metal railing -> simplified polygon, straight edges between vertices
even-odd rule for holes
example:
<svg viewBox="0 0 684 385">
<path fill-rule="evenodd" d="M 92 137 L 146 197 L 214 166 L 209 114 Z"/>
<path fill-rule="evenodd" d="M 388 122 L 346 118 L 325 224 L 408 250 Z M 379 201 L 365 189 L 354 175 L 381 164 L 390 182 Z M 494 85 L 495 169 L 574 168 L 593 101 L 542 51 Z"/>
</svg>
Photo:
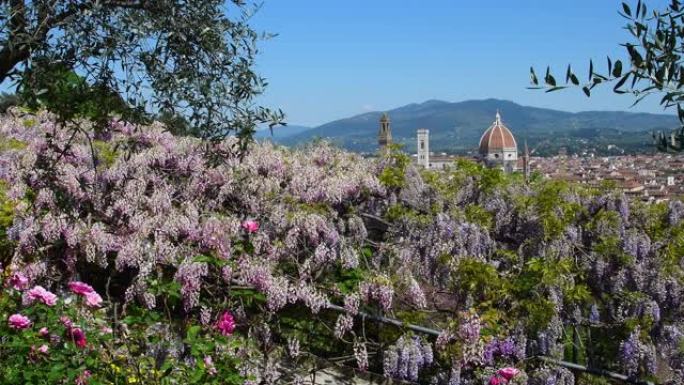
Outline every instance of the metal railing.
<svg viewBox="0 0 684 385">
<path fill-rule="evenodd" d="M 572 370 L 604 377 L 634 385 L 657 385 L 655 382 L 633 378 L 624 374 L 614 372 L 598 368 L 589 367 L 571 362 L 560 360 L 545 356 L 536 356 L 537 359 L 550 364 L 563 367 Z M 392 325 L 402 328 L 408 329 L 418 333 L 434 336 L 439 336 L 443 331 L 422 326 L 406 323 L 399 320 L 383 316 L 370 314 L 362 311 L 358 311 L 357 317 Z M 344 307 L 332 304 L 328 304 L 327 308 L 333 310 L 346 313 L 347 312 Z"/>
</svg>

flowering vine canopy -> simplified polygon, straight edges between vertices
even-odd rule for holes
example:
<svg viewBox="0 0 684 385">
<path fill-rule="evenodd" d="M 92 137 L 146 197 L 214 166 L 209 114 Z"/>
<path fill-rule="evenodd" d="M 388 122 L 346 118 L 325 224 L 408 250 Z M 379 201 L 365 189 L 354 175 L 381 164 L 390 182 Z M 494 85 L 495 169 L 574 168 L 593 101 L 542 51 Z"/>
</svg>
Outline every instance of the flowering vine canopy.
<svg viewBox="0 0 684 385">
<path fill-rule="evenodd" d="M 623 373 L 628 377 L 681 383 L 684 379 L 682 305 L 683 203 L 647 205 L 631 201 L 620 192 L 602 188 L 590 189 L 553 181 L 525 181 L 463 161 L 444 171 L 417 170 L 400 151 L 375 159 L 366 159 L 320 142 L 294 151 L 266 143 L 252 144 L 244 157 L 222 156 L 235 139 L 213 142 L 170 135 L 160 123 L 142 127 L 112 120 L 107 134 L 94 139 L 84 121 L 79 132 L 56 124 L 49 114 L 28 115 L 15 110 L 0 120 L 0 198 L 10 220 L 0 221 L 4 289 L 13 300 L 0 301 L 3 330 L 15 343 L 0 350 L 0 370 L 14 375 L 23 359 L 41 360 L 63 348 L 40 329 L 59 328 L 61 337 L 81 342 L 84 348 L 75 347 L 73 381 L 112 381 L 116 376 L 183 378 L 186 383 L 267 383 L 301 382 L 313 365 L 322 359 L 408 382 L 447 384 L 570 384 L 587 377 L 533 358 L 540 356 L 553 357 Z M 401 326 L 411 323 L 441 331 L 436 338 Z M 149 365 L 149 373 L 126 374 L 126 365 Z M 367 319 L 366 313 L 402 321 L 392 325 Z M 98 332 L 104 326 L 113 333 Z"/>
</svg>

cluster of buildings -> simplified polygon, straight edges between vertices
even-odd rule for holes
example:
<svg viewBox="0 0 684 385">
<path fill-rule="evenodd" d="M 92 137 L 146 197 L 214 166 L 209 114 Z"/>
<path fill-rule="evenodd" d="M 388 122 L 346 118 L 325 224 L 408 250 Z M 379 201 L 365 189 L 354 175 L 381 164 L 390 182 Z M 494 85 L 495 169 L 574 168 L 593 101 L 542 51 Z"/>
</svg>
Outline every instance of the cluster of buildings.
<svg viewBox="0 0 684 385">
<path fill-rule="evenodd" d="M 665 154 L 601 157 L 585 156 L 568 156 L 563 154 L 553 157 L 532 157 L 526 143 L 521 154 L 519 153 L 517 141 L 509 128 L 503 122 L 498 111 L 494 121 L 483 133 L 479 142 L 478 155 L 466 159 L 474 160 L 493 168 L 498 168 L 507 173 L 522 172 L 527 180 L 533 172 L 550 179 L 563 180 L 595 186 L 608 182 L 612 183 L 634 198 L 650 202 L 660 202 L 684 195 L 684 157 Z M 429 129 L 420 128 L 416 133 L 417 151 L 413 158 L 416 164 L 428 169 L 442 169 L 462 156 L 430 153 Z M 386 113 L 380 118 L 380 129 L 378 135 L 378 143 L 381 151 L 385 151 L 392 142 L 390 119 Z"/>
<path fill-rule="evenodd" d="M 651 155 L 631 155 L 604 157 L 557 156 L 541 158 L 531 157 L 532 169 L 547 178 L 575 182 L 595 187 L 607 182 L 614 184 L 623 190 L 626 194 L 638 199 L 649 202 L 661 202 L 676 198 L 684 197 L 684 156 L 661 153 Z"/>
<path fill-rule="evenodd" d="M 502 121 L 500 113 L 497 111 L 494 122 L 485 130 L 480 139 L 478 156 L 474 159 L 493 168 L 499 168 L 507 173 L 522 171 L 528 177 L 530 172 L 530 161 L 529 152 L 525 143 L 524 152 L 519 156 L 517 142 L 511 131 Z M 430 153 L 429 130 L 422 128 L 417 130 L 417 154 L 413 157 L 418 165 L 428 169 L 441 169 L 459 158 L 458 156 Z M 380 129 L 378 135 L 378 143 L 381 151 L 385 151 L 392 142 L 390 122 L 389 116 L 385 113 L 380 120 Z"/>
</svg>

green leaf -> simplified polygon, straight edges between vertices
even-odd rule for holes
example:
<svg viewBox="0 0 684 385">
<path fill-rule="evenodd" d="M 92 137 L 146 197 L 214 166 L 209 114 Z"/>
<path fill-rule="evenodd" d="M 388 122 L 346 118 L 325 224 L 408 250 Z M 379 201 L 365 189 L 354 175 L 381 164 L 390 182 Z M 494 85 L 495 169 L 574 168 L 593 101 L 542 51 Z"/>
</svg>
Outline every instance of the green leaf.
<svg viewBox="0 0 684 385">
<path fill-rule="evenodd" d="M 206 255 L 199 254 L 201 255 L 197 255 L 192 258 L 192 261 L 196 263 L 203 263 L 201 262 L 207 263 L 211 263 L 216 259 L 210 256 Z"/>
<path fill-rule="evenodd" d="M 546 84 L 551 86 L 554 87 L 556 86 L 556 81 L 554 77 L 550 74 L 550 67 L 547 67 L 546 73 L 545 76 L 545 82 Z"/>
<path fill-rule="evenodd" d="M 553 76 L 549 75 L 546 79 L 546 83 L 551 86 L 554 87 L 556 87 L 556 83 L 557 85 L 555 78 Z"/>
<path fill-rule="evenodd" d="M 590 89 L 586 86 L 582 88 L 583 91 L 587 97 L 590 97 Z"/>
<path fill-rule="evenodd" d="M 538 85 L 538 80 L 533 67 L 530 67 L 530 79 L 532 84 L 537 85 Z"/>
<path fill-rule="evenodd" d="M 201 330 L 201 327 L 197 325 L 194 325 L 189 328 L 188 327 L 187 336 L 187 340 L 190 341 L 194 341 Z"/>
<path fill-rule="evenodd" d="M 626 46 L 632 62 L 636 67 L 640 67 L 643 62 L 643 58 L 633 45 L 629 44 L 626 45 L 628 46 Z"/>
<path fill-rule="evenodd" d="M 593 77 L 594 72 L 593 67 L 593 62 L 590 58 L 589 73 L 589 81 L 591 81 Z"/>
<path fill-rule="evenodd" d="M 634 73 L 633 76 L 633 78 L 631 86 L 632 90 L 634 88 L 636 84 L 639 79 L 639 77 L 637 73 Z M 642 92 L 647 90 L 641 90 Z"/>
<path fill-rule="evenodd" d="M 565 86 L 553 86 L 555 87 L 550 88 L 545 91 L 547 93 L 563 89 L 568 88 Z"/>
<path fill-rule="evenodd" d="M 628 73 L 620 79 L 616 85 L 614 87 L 613 91 L 617 93 L 621 93 L 619 89 L 620 87 L 624 85 L 624 84 L 630 76 L 630 74 Z M 616 64 L 617 66 L 617 61 Z M 623 90 L 622 92 L 624 92 Z"/>
<path fill-rule="evenodd" d="M 623 10 L 626 15 L 631 17 L 632 16 L 630 7 L 625 3 L 623 2 L 622 4 Z"/>
<path fill-rule="evenodd" d="M 579 85 L 579 81 L 575 74 L 571 74 L 571 78 L 570 79 L 573 85 L 574 84 L 575 86 Z"/>
<path fill-rule="evenodd" d="M 631 108 L 638 104 L 642 100 L 647 96 L 648 96 L 648 94 L 644 94 L 637 99 L 635 101 L 630 107 Z"/>
<path fill-rule="evenodd" d="M 612 62 L 610 58 L 611 57 L 607 57 L 608 67 L 608 73 L 612 73 Z"/>
<path fill-rule="evenodd" d="M 140 317 L 134 316 L 128 315 L 130 316 L 127 316 L 121 320 L 121 323 L 128 325 L 138 323 L 140 322 Z"/>
<path fill-rule="evenodd" d="M 622 72 L 622 63 L 619 59 L 615 62 L 615 66 L 612 72 L 613 76 L 616 78 L 621 76 Z"/>
</svg>

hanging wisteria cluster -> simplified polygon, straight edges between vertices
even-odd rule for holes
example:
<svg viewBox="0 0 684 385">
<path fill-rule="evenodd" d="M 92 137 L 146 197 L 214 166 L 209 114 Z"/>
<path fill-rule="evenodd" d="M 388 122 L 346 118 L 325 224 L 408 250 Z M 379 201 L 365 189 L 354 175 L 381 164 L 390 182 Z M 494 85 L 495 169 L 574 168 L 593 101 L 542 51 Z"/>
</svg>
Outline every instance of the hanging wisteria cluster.
<svg viewBox="0 0 684 385">
<path fill-rule="evenodd" d="M 108 302 L 142 307 L 210 327 L 225 308 L 231 308 L 237 331 L 251 337 L 265 353 L 260 379 L 288 379 L 287 360 L 302 360 L 309 354 L 321 356 L 353 356 L 359 369 L 409 381 L 470 384 L 525 381 L 542 384 L 571 383 L 572 372 L 541 365 L 532 359 L 536 354 L 575 360 L 642 378 L 656 376 L 673 383 L 684 380 L 684 320 L 683 309 L 684 203 L 646 205 L 629 201 L 621 192 L 608 189 L 590 190 L 547 180 L 530 185 L 466 162 L 445 171 L 419 171 L 397 152 L 378 160 L 365 159 L 321 142 L 293 151 L 265 143 L 253 144 L 245 155 L 231 155 L 232 139 L 214 143 L 170 135 L 161 125 L 137 126 L 114 120 L 107 135 L 92 136 L 87 122 L 81 122 L 78 130 L 57 126 L 48 114 L 26 115 L 16 111 L 0 120 L 0 139 L 22 144 L 0 152 L 0 178 L 13 205 L 13 222 L 7 233 L 12 242 L 12 259 L 1 261 L 7 275 L 21 274 L 31 286 L 53 287 L 75 279 L 91 282 Z M 442 330 L 436 341 L 366 319 L 360 313 L 380 314 Z M 343 305 L 343 312 L 330 311 L 329 304 Z"/>
<path fill-rule="evenodd" d="M 384 353 L 384 358 L 383 367 L 385 376 L 401 379 L 405 379 L 413 381 L 417 381 L 419 376 L 419 370 L 425 367 L 430 366 L 433 362 L 433 356 L 432 345 L 429 343 L 425 343 L 418 337 L 412 337 L 402 336 L 390 347 Z"/>
</svg>

